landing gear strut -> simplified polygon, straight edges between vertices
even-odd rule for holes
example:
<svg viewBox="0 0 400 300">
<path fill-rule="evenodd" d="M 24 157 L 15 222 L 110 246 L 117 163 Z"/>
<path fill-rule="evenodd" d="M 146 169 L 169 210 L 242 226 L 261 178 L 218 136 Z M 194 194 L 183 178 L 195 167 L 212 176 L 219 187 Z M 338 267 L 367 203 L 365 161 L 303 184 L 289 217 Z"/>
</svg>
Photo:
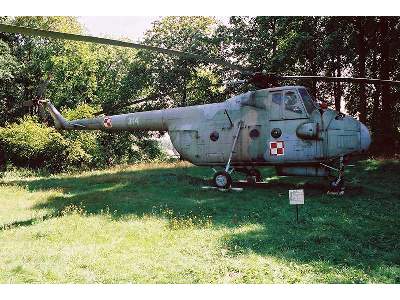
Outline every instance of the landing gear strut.
<svg viewBox="0 0 400 300">
<path fill-rule="evenodd" d="M 228 189 L 231 187 L 232 183 L 232 179 L 230 173 L 234 172 L 232 167 L 231 169 L 231 161 L 239 135 L 240 131 L 242 127 L 243 121 L 239 121 L 238 126 L 233 137 L 233 142 L 231 150 L 228 161 L 223 171 L 216 172 L 214 175 L 213 179 L 213 183 L 217 188 L 224 189 Z"/>
<path fill-rule="evenodd" d="M 338 169 L 324 165 L 325 166 L 337 171 L 338 175 L 334 180 L 330 182 L 330 188 L 327 193 L 327 194 L 332 195 L 343 195 L 344 193 L 345 188 L 344 183 L 345 183 L 344 176 L 344 158 L 342 155 L 339 159 L 339 169 Z"/>
</svg>

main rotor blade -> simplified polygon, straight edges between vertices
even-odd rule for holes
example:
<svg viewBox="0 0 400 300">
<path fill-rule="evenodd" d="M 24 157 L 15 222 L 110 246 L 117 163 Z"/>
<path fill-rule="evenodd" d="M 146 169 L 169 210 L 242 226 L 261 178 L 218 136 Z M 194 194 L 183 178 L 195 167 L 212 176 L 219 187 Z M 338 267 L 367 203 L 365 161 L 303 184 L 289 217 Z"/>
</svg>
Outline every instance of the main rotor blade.
<svg viewBox="0 0 400 300">
<path fill-rule="evenodd" d="M 95 112 L 94 115 L 98 115 L 115 111 L 115 110 L 125 108 L 135 104 L 138 104 L 144 102 L 150 101 L 150 102 L 156 99 L 157 98 L 157 94 L 153 94 L 149 96 L 144 98 L 139 99 L 135 99 L 129 100 L 125 103 L 120 103 L 109 107 L 100 111 Z"/>
<path fill-rule="evenodd" d="M 335 82 L 361 83 L 376 84 L 385 84 L 400 85 L 400 81 L 388 80 L 375 79 L 365 78 L 340 77 L 316 76 L 283 76 L 277 75 L 276 78 L 280 80 L 289 79 L 309 79 L 318 81 Z"/>
<path fill-rule="evenodd" d="M 128 42 L 91 36 L 66 33 L 44 30 L 12 25 L 0 24 L 0 32 L 16 33 L 19 34 L 33 36 L 40 36 L 44 37 L 75 41 L 87 42 L 99 44 L 139 49 L 143 49 L 185 58 L 205 61 L 242 72 L 250 71 L 240 66 L 230 63 L 224 60 L 209 57 L 197 54 L 190 53 L 169 49 Z"/>
</svg>

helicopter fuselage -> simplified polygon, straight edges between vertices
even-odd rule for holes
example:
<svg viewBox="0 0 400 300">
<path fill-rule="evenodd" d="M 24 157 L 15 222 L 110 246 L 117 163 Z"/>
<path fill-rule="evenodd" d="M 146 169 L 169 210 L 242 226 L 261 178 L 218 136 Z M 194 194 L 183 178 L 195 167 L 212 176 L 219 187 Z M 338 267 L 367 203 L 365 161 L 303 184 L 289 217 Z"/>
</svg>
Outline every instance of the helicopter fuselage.
<svg viewBox="0 0 400 300">
<path fill-rule="evenodd" d="M 322 111 L 312 102 L 305 104 L 299 91 L 302 87 L 294 87 L 290 86 L 249 92 L 232 98 L 220 103 L 173 109 L 166 112 L 166 123 L 173 145 L 183 158 L 199 166 L 225 165 L 229 157 L 236 132 L 240 132 L 233 152 L 231 166 L 265 166 L 306 165 L 315 164 L 337 157 L 367 150 L 370 142 L 369 131 L 358 120 L 329 109 Z"/>
<path fill-rule="evenodd" d="M 231 167 L 275 166 L 282 175 L 304 175 L 323 176 L 327 174 L 318 164 L 338 157 L 367 150 L 370 143 L 370 135 L 368 129 L 358 120 L 330 109 L 320 109 L 303 86 L 286 86 L 247 92 L 220 103 L 209 104 L 133 113 L 120 115 L 70 121 L 66 121 L 50 103 L 48 103 L 49 110 L 55 120 L 56 127 L 67 129 L 79 129 L 124 130 L 133 131 L 137 130 L 168 131 L 173 145 L 182 158 L 198 166 L 224 166 L 231 156 Z"/>
</svg>

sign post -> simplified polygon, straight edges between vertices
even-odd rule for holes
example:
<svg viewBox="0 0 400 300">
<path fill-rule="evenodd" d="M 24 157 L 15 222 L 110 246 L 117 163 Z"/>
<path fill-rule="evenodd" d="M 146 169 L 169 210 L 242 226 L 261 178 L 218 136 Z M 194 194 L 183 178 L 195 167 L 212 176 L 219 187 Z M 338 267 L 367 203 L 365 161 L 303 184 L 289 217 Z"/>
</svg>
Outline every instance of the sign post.
<svg viewBox="0 0 400 300">
<path fill-rule="evenodd" d="M 296 216 L 297 224 L 299 221 L 299 216 L 298 211 L 299 205 L 305 204 L 304 203 L 304 190 L 302 189 L 298 190 L 289 190 L 289 201 L 290 205 L 295 205 L 296 209 Z"/>
</svg>

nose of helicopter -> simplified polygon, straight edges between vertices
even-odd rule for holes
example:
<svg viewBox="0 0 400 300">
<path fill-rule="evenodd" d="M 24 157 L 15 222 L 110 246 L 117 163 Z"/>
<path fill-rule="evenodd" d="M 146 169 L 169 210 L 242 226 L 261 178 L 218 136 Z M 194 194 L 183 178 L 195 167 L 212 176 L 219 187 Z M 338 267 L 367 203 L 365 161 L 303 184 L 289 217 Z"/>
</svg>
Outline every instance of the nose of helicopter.
<svg viewBox="0 0 400 300">
<path fill-rule="evenodd" d="M 360 122 L 360 147 L 362 152 L 367 151 L 371 143 L 371 137 L 370 133 L 368 129 L 364 124 Z"/>
</svg>

